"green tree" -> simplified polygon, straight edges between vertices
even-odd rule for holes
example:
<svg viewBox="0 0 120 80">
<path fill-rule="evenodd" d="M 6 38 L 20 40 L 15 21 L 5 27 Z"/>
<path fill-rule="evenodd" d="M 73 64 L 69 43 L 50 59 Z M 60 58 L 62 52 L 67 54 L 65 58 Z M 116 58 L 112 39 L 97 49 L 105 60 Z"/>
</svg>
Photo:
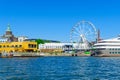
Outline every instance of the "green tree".
<svg viewBox="0 0 120 80">
<path fill-rule="evenodd" d="M 45 43 L 44 40 L 40 39 L 37 39 L 36 41 L 38 45 L 40 44 L 44 44 Z"/>
<path fill-rule="evenodd" d="M 40 44 L 44 44 L 45 43 L 42 39 L 38 39 L 34 41 L 37 42 L 37 49 L 39 45 Z"/>
</svg>

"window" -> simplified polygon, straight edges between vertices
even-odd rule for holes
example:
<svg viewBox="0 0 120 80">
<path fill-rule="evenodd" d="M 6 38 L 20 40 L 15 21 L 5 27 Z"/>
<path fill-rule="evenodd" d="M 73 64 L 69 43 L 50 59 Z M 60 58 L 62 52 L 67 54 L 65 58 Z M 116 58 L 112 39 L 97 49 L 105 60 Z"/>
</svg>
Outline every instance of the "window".
<svg viewBox="0 0 120 80">
<path fill-rule="evenodd" d="M 36 45 L 32 44 L 28 44 L 28 47 L 31 48 L 36 48 Z M 49 46 L 46 47 L 49 48 Z"/>
<path fill-rule="evenodd" d="M 16 49 L 18 46 L 19 45 L 15 45 Z"/>
<path fill-rule="evenodd" d="M 36 45 L 34 45 L 34 48 L 36 48 Z"/>
<path fill-rule="evenodd" d="M 4 44 L 3 47 L 6 47 Z"/>
<path fill-rule="evenodd" d="M 28 44 L 28 47 L 31 48 L 31 44 Z"/>
<path fill-rule="evenodd" d="M 22 47 L 22 45 L 19 45 L 19 47 Z"/>
<path fill-rule="evenodd" d="M 10 46 L 13 47 L 14 47 L 14 45 Z"/>
<path fill-rule="evenodd" d="M 20 42 L 22 42 L 22 39 L 20 39 Z"/>
<path fill-rule="evenodd" d="M 6 46 L 9 47 L 9 45 Z"/>
</svg>

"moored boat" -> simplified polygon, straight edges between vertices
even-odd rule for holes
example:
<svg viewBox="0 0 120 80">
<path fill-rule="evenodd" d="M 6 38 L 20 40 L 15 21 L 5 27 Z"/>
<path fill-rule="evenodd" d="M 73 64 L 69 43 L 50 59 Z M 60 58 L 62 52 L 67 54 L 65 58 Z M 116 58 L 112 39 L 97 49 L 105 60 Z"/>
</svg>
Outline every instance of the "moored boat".
<svg viewBox="0 0 120 80">
<path fill-rule="evenodd" d="M 94 43 L 94 48 L 95 50 L 93 54 L 92 55 L 92 56 L 96 56 L 107 57 L 120 57 L 120 36 L 118 36 L 118 37 L 110 39 L 102 40 L 95 44 Z"/>
</svg>

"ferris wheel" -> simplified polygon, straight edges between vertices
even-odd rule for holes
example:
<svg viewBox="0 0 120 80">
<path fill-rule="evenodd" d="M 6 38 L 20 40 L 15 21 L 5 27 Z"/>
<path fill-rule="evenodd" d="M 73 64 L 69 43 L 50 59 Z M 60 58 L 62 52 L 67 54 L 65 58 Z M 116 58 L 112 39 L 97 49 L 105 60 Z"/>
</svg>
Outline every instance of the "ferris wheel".
<svg viewBox="0 0 120 80">
<path fill-rule="evenodd" d="M 70 39 L 71 43 L 76 44 L 77 47 L 75 48 L 82 49 L 86 49 L 90 48 L 90 44 L 91 42 L 95 42 L 97 38 L 97 32 L 95 27 L 91 22 L 87 21 L 82 21 L 78 22 L 74 27 L 73 26 L 71 31 L 70 34 Z"/>
</svg>

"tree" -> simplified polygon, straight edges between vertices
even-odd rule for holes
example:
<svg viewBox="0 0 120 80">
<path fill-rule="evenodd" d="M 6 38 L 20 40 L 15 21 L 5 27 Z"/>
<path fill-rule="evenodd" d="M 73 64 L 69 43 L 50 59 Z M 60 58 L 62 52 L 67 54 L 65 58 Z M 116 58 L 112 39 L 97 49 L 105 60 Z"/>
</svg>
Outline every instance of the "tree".
<svg viewBox="0 0 120 80">
<path fill-rule="evenodd" d="M 36 39 L 37 45 L 46 43 L 41 39 L 37 39 L 37 41 Z"/>
<path fill-rule="evenodd" d="M 45 43 L 42 39 L 38 39 L 34 41 L 37 42 L 37 49 L 39 45 L 40 44 L 44 44 Z"/>
</svg>

